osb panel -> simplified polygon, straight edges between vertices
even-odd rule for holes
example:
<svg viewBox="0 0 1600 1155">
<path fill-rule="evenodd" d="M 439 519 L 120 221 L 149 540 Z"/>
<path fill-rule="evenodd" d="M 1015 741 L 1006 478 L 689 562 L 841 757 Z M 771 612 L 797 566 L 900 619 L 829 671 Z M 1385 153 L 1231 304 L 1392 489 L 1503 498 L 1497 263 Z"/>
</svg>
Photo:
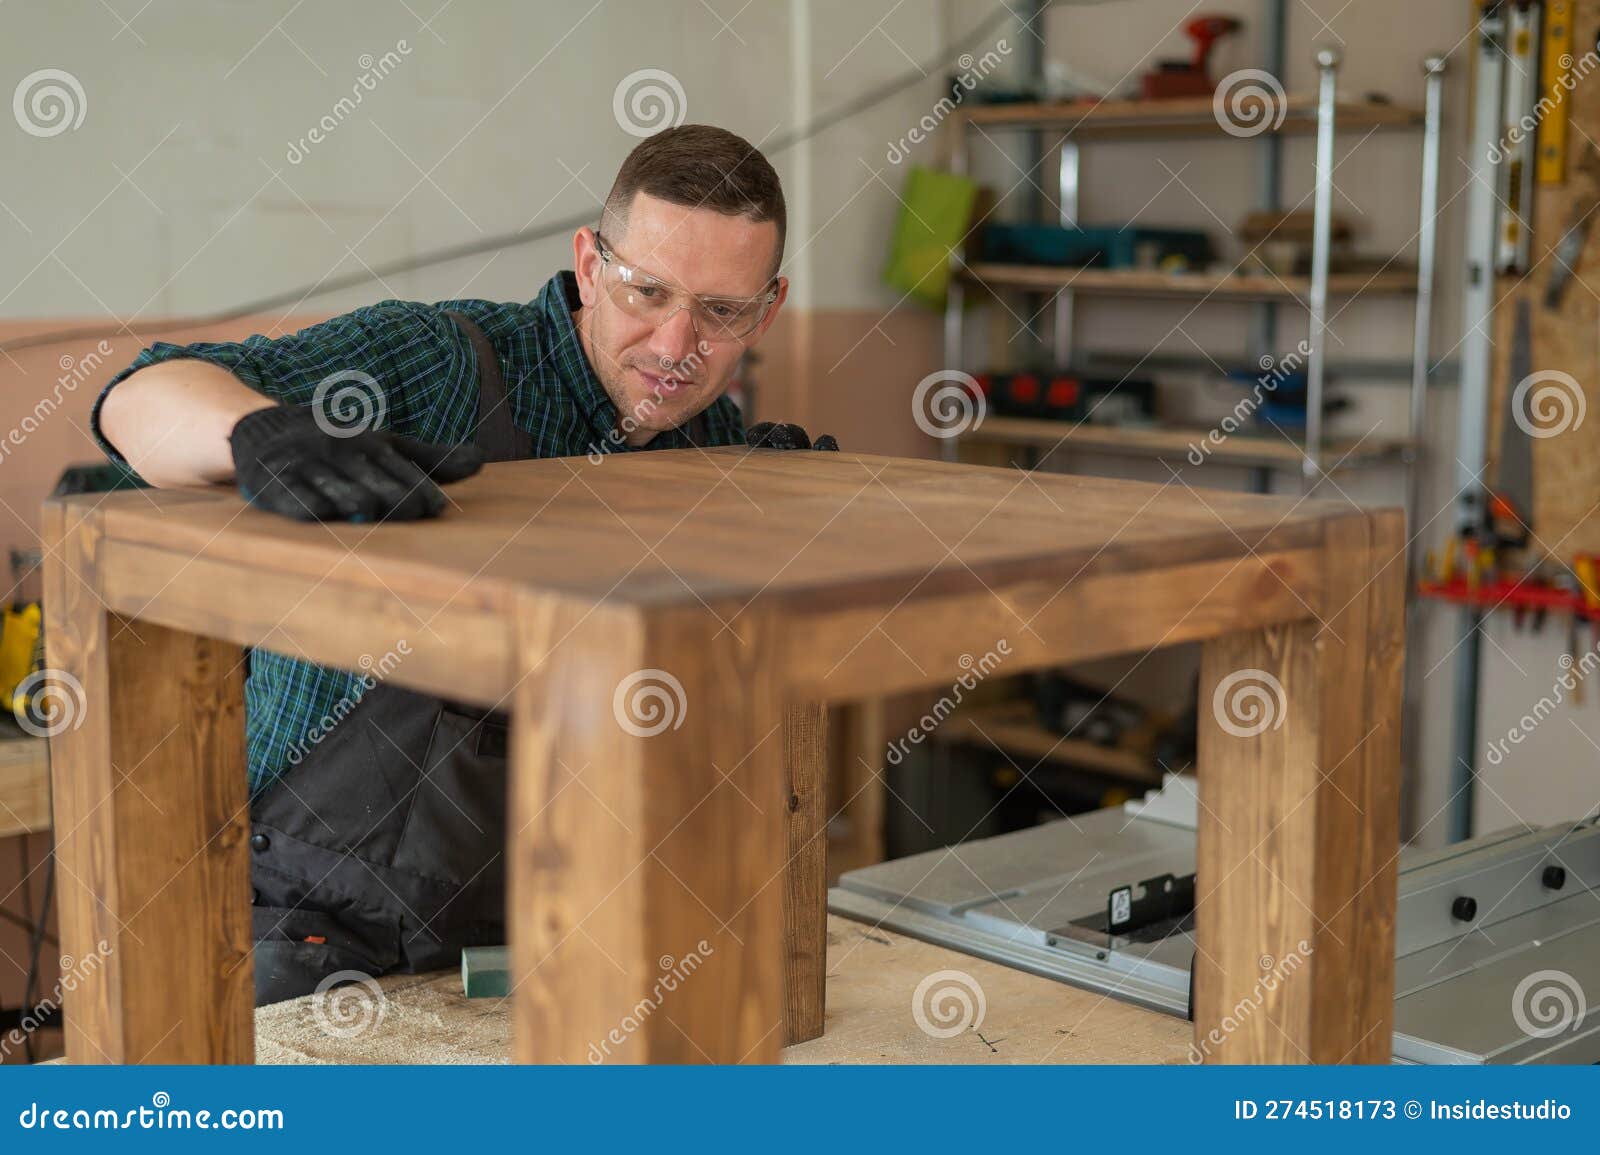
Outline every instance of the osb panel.
<svg viewBox="0 0 1600 1155">
<path fill-rule="evenodd" d="M 1584 151 L 1600 140 L 1600 68 L 1579 79 L 1565 99 L 1569 114 L 1567 177 L 1563 185 L 1535 186 L 1531 270 L 1527 278 L 1500 277 L 1493 323 L 1493 373 L 1488 441 L 1490 462 L 1496 462 L 1507 408 L 1507 391 L 1519 383 L 1509 375 L 1516 302 L 1525 298 L 1531 303 L 1533 372 L 1557 371 L 1569 375 L 1582 391 L 1581 417 L 1557 434 L 1533 440 L 1535 552 L 1548 547 L 1559 560 L 1569 561 L 1575 552 L 1600 552 L 1600 362 L 1600 220 L 1593 220 L 1576 272 L 1558 309 L 1546 310 L 1542 299 L 1553 268 L 1558 267 L 1553 251 L 1576 214 L 1595 214 L 1600 207 L 1600 182 L 1580 167 Z M 1580 58 L 1594 46 L 1593 30 L 1600 28 L 1600 0 L 1577 0 L 1574 55 Z"/>
</svg>

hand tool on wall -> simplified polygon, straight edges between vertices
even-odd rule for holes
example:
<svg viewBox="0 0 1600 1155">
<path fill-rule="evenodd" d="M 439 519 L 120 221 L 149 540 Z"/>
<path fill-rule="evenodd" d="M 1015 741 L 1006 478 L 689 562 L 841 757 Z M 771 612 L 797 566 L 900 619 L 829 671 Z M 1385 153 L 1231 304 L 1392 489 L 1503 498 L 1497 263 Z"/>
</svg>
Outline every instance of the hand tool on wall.
<svg viewBox="0 0 1600 1155">
<path fill-rule="evenodd" d="M 1166 59 L 1158 61 L 1156 69 L 1142 76 L 1142 95 L 1147 99 L 1166 99 L 1211 95 L 1215 87 L 1209 72 L 1209 60 L 1212 49 L 1217 41 L 1242 29 L 1243 21 L 1227 16 L 1201 16 L 1190 21 L 1184 30 L 1195 43 L 1193 58 L 1188 61 Z"/>
<path fill-rule="evenodd" d="M 1585 611 L 1591 622 L 1591 645 L 1600 650 L 1600 565 L 1594 555 L 1579 554 L 1574 557 L 1573 572 L 1577 579 Z"/>
<path fill-rule="evenodd" d="M 1547 310 L 1559 309 L 1578 266 L 1587 241 L 1594 216 L 1600 211 L 1600 151 L 1586 139 L 1582 145 L 1573 182 L 1575 194 L 1566 228 L 1555 248 L 1543 303 Z"/>
<path fill-rule="evenodd" d="M 1567 615 L 1566 669 L 1577 671 L 1569 697 L 1574 704 L 1584 703 L 1583 681 L 1593 663 L 1584 661 L 1589 651 L 1600 654 L 1600 555 L 1577 553 L 1569 566 L 1548 555 L 1527 571 L 1506 570 L 1497 565 L 1495 548 L 1480 541 L 1477 529 L 1470 527 L 1446 543 L 1442 565 L 1431 550 L 1426 557 L 1426 578 L 1418 584 L 1418 596 L 1491 610 L 1511 610 L 1513 629 L 1519 629 L 1531 614 L 1533 632 L 1541 632 L 1550 612 Z M 1588 651 L 1584 647 L 1583 622 L 1589 622 Z"/>
<path fill-rule="evenodd" d="M 1496 473 L 1496 485 L 1488 492 L 1485 513 L 1485 528 L 1492 540 L 1503 549 L 1519 549 L 1526 546 L 1530 536 L 1533 489 L 1532 448 L 1531 438 L 1517 412 L 1517 385 L 1532 374 L 1531 305 L 1525 297 L 1516 301 L 1513 335 Z"/>
<path fill-rule="evenodd" d="M 1556 91 L 1562 80 L 1570 72 L 1573 63 L 1574 27 L 1573 21 L 1575 0 L 1545 0 L 1544 28 L 1539 92 L 1541 101 L 1546 96 L 1552 98 L 1537 128 L 1537 149 L 1536 178 L 1539 185 L 1559 185 L 1566 180 L 1566 158 L 1570 109 L 1562 91 Z"/>
<path fill-rule="evenodd" d="M 1553 586 L 1562 593 L 1573 607 L 1568 623 L 1566 651 L 1569 662 L 1569 669 L 1576 667 L 1580 653 L 1580 637 L 1582 594 L 1580 583 L 1575 573 L 1566 569 L 1554 579 Z M 1580 706 L 1583 701 L 1583 683 L 1579 679 L 1571 694 L 1571 700 Z"/>
<path fill-rule="evenodd" d="M 1534 0 L 1510 0 L 1508 13 L 1502 135 L 1498 150 L 1505 155 L 1496 177 L 1499 199 L 1504 207 L 1496 253 L 1496 270 L 1502 273 L 1520 273 L 1529 267 L 1535 141 L 1532 124 L 1538 89 L 1538 33 L 1540 10 Z"/>
</svg>

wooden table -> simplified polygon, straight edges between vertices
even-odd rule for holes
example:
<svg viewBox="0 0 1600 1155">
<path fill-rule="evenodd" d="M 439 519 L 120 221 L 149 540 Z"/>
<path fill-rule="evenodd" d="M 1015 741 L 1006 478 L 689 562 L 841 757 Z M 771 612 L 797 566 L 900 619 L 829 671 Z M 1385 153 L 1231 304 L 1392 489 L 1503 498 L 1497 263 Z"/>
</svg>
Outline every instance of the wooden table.
<svg viewBox="0 0 1600 1155">
<path fill-rule="evenodd" d="M 509 879 L 518 1059 L 586 1061 L 591 1045 L 626 1061 L 766 1061 L 822 1030 L 825 945 L 821 702 L 953 684 L 995 652 L 1005 672 L 1202 640 L 1197 1037 L 1218 1032 L 1210 1057 L 1233 1061 L 1386 1061 L 1392 1009 L 1403 580 L 1401 515 L 1328 504 L 870 456 L 723 449 L 504 463 L 448 490 L 456 506 L 439 521 L 388 526 L 300 525 L 246 508 L 229 490 L 133 492 L 56 499 L 45 506 L 48 665 L 82 683 L 85 721 L 52 739 L 64 952 L 80 958 L 104 941 L 105 963 L 78 992 L 67 1028 L 74 1061 L 250 1062 L 253 1049 L 241 646 L 258 645 L 353 669 L 408 643 L 390 679 L 413 688 L 509 709 L 513 717 Z M 1238 693 L 1267 684 L 1264 726 Z M 1290 980 L 1263 984 L 1275 960 L 1300 959 Z"/>
</svg>

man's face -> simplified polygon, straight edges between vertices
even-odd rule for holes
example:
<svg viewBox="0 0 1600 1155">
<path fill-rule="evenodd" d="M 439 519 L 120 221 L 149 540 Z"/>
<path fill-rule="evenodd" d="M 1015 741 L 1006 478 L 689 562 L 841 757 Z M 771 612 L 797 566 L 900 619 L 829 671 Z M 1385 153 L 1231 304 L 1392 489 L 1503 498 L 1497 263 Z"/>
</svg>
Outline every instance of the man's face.
<svg viewBox="0 0 1600 1155">
<path fill-rule="evenodd" d="M 574 263 L 582 305 L 577 318 L 580 340 L 597 375 L 615 405 L 629 445 L 643 445 L 662 431 L 684 424 L 723 394 L 745 349 L 753 347 L 769 328 L 787 291 L 787 279 L 777 279 L 777 297 L 753 332 L 735 341 L 697 323 L 693 308 L 679 309 L 658 323 L 633 317 L 610 296 L 596 233 L 584 227 L 574 237 Z M 757 298 L 772 288 L 778 234 L 776 225 L 706 209 L 678 206 L 641 193 L 634 197 L 625 226 L 602 238 L 613 261 L 682 291 L 709 298 Z"/>
</svg>

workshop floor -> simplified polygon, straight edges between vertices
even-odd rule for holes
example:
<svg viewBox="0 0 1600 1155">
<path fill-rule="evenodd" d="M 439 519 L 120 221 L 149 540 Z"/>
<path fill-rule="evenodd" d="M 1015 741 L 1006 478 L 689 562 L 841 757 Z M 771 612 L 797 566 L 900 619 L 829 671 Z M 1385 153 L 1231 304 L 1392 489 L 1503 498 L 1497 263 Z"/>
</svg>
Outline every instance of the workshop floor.
<svg viewBox="0 0 1600 1155">
<path fill-rule="evenodd" d="M 785 1050 L 787 1063 L 1178 1063 L 1185 1062 L 1191 1035 L 1187 1023 L 876 928 L 830 915 L 827 1028 L 822 1038 Z M 419 976 L 395 976 L 380 981 L 381 999 L 358 986 L 320 1010 L 312 996 L 259 1009 L 257 1013 L 257 1062 L 267 1064 L 312 1063 L 502 1063 L 509 1060 L 511 1037 L 509 1003 L 495 999 L 466 1000 L 455 971 Z M 940 1006 L 929 1002 L 941 988 L 966 991 L 972 1024 L 949 1037 L 937 1037 L 919 1024 L 912 1000 L 926 982 L 923 1021 L 943 1035 Z M 975 1018 L 980 991 L 983 1016 Z M 669 1002 L 658 1013 L 671 1014 Z"/>
</svg>

